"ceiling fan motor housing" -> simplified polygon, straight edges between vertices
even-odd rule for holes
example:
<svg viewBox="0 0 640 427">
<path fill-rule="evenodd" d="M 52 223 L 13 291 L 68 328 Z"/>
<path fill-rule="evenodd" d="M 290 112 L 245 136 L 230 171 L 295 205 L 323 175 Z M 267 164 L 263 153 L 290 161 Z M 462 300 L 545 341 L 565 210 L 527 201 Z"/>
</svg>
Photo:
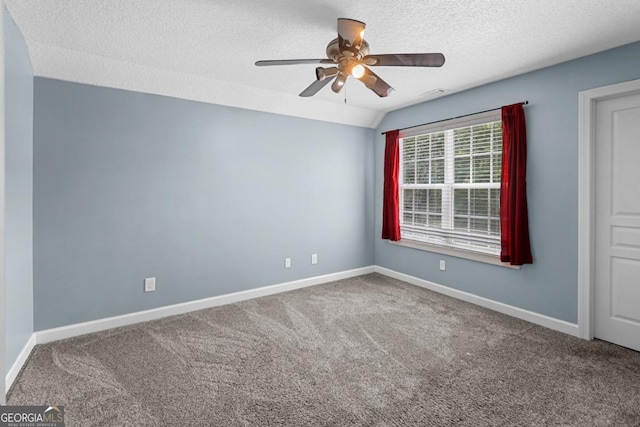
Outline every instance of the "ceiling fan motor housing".
<svg viewBox="0 0 640 427">
<path fill-rule="evenodd" d="M 345 52 L 340 50 L 339 41 L 338 37 L 330 42 L 327 46 L 326 51 L 327 57 L 337 63 L 342 59 L 345 55 Z M 359 60 L 365 56 L 369 54 L 369 44 L 363 39 L 359 51 L 353 51 L 349 50 L 350 54 L 346 54 L 347 55 L 354 57 Z"/>
</svg>

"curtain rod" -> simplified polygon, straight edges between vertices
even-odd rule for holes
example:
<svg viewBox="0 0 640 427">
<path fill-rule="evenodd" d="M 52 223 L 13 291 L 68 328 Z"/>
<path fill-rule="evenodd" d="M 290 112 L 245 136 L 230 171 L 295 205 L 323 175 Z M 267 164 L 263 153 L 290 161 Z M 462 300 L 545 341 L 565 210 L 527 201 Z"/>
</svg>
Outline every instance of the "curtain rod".
<svg viewBox="0 0 640 427">
<path fill-rule="evenodd" d="M 471 113 L 451 118 L 444 119 L 435 121 L 407 127 L 399 129 L 397 130 L 401 131 L 417 127 L 424 126 L 437 123 L 466 117 L 478 114 L 480 114 L 500 109 L 503 107 L 495 108 L 474 113 Z M 522 105 L 526 105 L 529 103 L 527 99 L 521 103 Z M 386 131 L 381 133 L 383 135 L 390 131 Z"/>
</svg>

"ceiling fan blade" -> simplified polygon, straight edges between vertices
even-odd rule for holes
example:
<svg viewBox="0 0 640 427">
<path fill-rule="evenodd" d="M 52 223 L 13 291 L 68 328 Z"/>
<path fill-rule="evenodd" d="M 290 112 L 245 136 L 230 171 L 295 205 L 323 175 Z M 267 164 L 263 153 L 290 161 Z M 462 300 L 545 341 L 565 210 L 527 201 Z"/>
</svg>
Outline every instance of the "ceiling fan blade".
<svg viewBox="0 0 640 427">
<path fill-rule="evenodd" d="M 322 80 L 316 80 L 299 94 L 300 97 L 310 97 L 314 95 L 325 86 L 333 80 L 333 78 L 326 78 Z"/>
<path fill-rule="evenodd" d="M 256 66 L 264 66 L 285 65 L 308 64 L 334 64 L 333 60 L 324 58 L 326 59 L 303 59 L 281 60 L 262 60 L 255 63 Z"/>
<path fill-rule="evenodd" d="M 370 89 L 374 92 L 380 97 L 385 97 L 395 92 L 395 89 L 383 80 L 376 74 L 372 71 L 369 68 L 365 67 L 365 75 L 360 79 L 366 87 Z"/>
<path fill-rule="evenodd" d="M 440 67 L 445 63 L 445 56 L 441 53 L 419 53 L 417 54 L 394 54 L 372 55 L 364 56 L 363 61 L 364 63 L 371 66 L 400 66 L 423 67 Z"/>
<path fill-rule="evenodd" d="M 337 28 L 340 51 L 346 50 L 355 51 L 355 52 L 359 51 L 364 37 L 364 31 L 366 24 L 363 22 L 351 19 L 343 18 L 339 18 L 338 21 Z"/>
</svg>

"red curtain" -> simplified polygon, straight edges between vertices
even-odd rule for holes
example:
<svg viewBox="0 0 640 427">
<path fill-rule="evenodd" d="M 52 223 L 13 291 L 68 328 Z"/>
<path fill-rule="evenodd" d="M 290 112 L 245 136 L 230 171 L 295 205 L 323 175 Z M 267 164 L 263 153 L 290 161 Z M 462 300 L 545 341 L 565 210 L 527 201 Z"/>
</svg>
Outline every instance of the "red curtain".
<svg viewBox="0 0 640 427">
<path fill-rule="evenodd" d="M 522 103 L 502 107 L 503 154 L 502 163 L 502 173 L 500 195 L 501 251 L 500 258 L 502 262 L 508 262 L 512 265 L 532 264 L 529 235 L 526 190 L 526 129 L 524 111 Z"/>
<path fill-rule="evenodd" d="M 386 131 L 386 141 L 384 165 L 384 183 L 383 206 L 382 238 L 394 241 L 400 240 L 399 200 L 398 192 L 399 154 L 399 130 Z"/>
</svg>

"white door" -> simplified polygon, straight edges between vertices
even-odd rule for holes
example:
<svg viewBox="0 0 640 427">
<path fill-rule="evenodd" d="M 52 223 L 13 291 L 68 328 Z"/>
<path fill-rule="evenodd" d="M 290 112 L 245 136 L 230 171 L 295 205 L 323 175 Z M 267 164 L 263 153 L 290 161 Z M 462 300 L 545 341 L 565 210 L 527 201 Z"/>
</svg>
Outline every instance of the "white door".
<svg viewBox="0 0 640 427">
<path fill-rule="evenodd" d="M 612 98 L 597 101 L 595 123 L 595 267 L 595 311 L 594 337 L 640 351 L 640 91 Z"/>
</svg>

